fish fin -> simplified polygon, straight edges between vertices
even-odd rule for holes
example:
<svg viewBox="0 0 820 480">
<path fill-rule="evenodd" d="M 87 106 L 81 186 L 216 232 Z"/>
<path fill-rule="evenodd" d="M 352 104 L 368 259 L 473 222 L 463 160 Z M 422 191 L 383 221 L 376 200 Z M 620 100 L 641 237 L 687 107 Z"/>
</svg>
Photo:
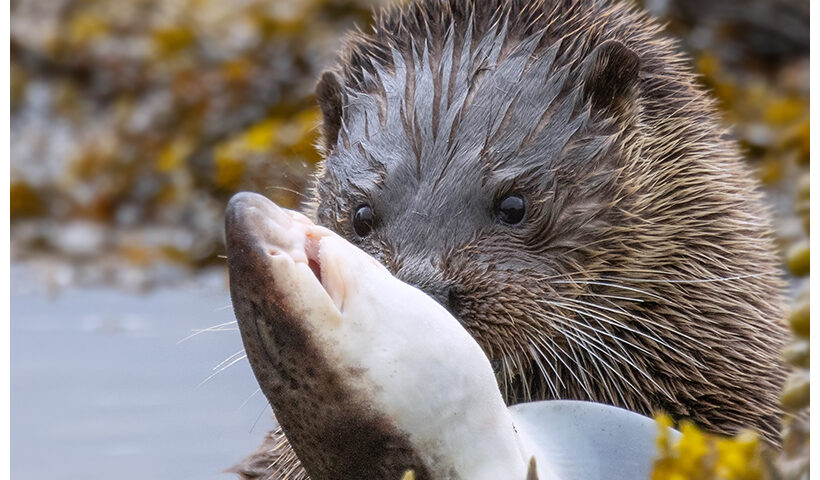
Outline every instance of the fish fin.
<svg viewBox="0 0 820 480">
<path fill-rule="evenodd" d="M 538 480 L 538 475 L 536 463 L 536 460 L 534 456 L 532 456 L 529 461 L 527 473 L 526 480 Z"/>
<path fill-rule="evenodd" d="M 658 434 L 658 425 L 653 419 L 621 408 L 591 402 L 571 401 L 542 401 L 517 405 L 510 408 L 516 427 L 524 440 L 529 443 L 537 459 L 540 478 L 549 478 L 581 480 L 649 480 L 654 460 L 657 455 L 656 438 Z M 679 433 L 671 429 L 672 439 L 678 438 Z"/>
</svg>

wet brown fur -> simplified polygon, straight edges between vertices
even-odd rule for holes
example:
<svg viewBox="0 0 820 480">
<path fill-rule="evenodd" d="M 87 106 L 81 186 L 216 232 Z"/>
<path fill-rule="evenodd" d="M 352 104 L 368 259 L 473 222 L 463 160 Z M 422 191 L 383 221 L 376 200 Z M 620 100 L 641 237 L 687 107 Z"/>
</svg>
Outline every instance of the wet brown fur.
<svg viewBox="0 0 820 480">
<path fill-rule="evenodd" d="M 394 8 L 378 14 L 372 33 L 356 33 L 348 40 L 337 67 L 323 77 L 316 92 L 324 113 L 323 144 L 327 159 L 317 174 L 315 217 L 375 256 L 403 280 L 417 285 L 452 310 L 498 367 L 499 382 L 508 402 L 559 398 L 603 401 L 649 415 L 663 410 L 678 419 L 689 418 L 710 432 L 729 434 L 751 427 L 777 446 L 781 412 L 778 399 L 785 371 L 779 355 L 785 337 L 779 272 L 763 201 L 736 147 L 721 126 L 712 100 L 698 86 L 686 59 L 648 16 L 628 5 L 598 0 L 479 1 L 429 0 Z M 566 124 L 581 118 L 543 168 L 550 171 L 549 182 L 534 173 L 522 181 L 525 164 L 504 165 L 493 153 L 520 125 L 509 115 L 497 118 L 476 158 L 445 154 L 461 147 L 464 126 L 439 121 L 447 114 L 441 95 L 452 94 L 460 77 L 444 72 L 442 52 L 457 51 L 468 24 L 472 26 L 472 49 L 489 34 L 499 39 L 495 63 L 500 65 L 525 41 L 540 35 L 530 57 L 556 55 L 549 72 L 567 74 L 564 83 L 556 83 L 558 106 L 532 124 L 533 134 L 520 140 L 523 149 L 552 124 L 561 99 L 571 97 Z M 452 192 L 477 164 L 476 183 L 521 186 L 531 196 L 530 213 L 536 220 L 516 231 L 485 225 L 461 238 L 470 214 L 429 206 L 462 201 Z M 403 181 L 424 194 L 407 193 L 400 207 L 419 215 L 389 214 L 368 238 L 357 239 L 350 225 L 351 212 L 360 203 L 383 193 L 401 166 Z M 242 478 L 305 478 L 281 433 L 273 433 L 262 448 L 236 468 Z M 381 133 L 397 105 L 386 100 L 383 79 L 396 74 L 396 63 L 404 63 L 404 96 L 400 131 Z M 475 64 L 465 82 L 476 88 L 463 99 L 461 122 L 496 73 L 493 62 Z M 375 147 L 379 134 L 406 141 L 410 153 L 395 165 L 384 160 L 385 152 Z M 424 153 L 433 141 L 444 144 L 444 156 Z M 428 86 L 419 85 L 421 67 L 433 72 Z M 431 110 L 418 110 L 424 95 L 433 97 Z M 374 204 L 374 211 L 383 213 L 390 207 Z M 445 41 L 452 25 L 453 48 Z"/>
</svg>

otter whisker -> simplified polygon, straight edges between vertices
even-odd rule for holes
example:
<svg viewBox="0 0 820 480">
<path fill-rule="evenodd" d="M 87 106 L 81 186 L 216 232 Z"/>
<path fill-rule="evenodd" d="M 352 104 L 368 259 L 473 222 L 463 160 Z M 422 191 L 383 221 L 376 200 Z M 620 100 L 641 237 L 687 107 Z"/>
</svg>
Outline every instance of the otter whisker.
<svg viewBox="0 0 820 480">
<path fill-rule="evenodd" d="M 609 301 L 611 301 L 608 299 L 621 300 L 642 303 L 645 301 L 644 299 L 614 295 L 610 295 L 597 293 L 591 293 L 589 292 L 585 293 L 580 293 L 577 295 L 582 296 L 594 297 L 606 299 Z M 615 305 L 614 302 L 611 304 Z"/>
<path fill-rule="evenodd" d="M 597 379 L 600 385 L 602 385 L 610 403 L 617 403 L 616 395 L 614 395 L 610 386 L 610 382 L 612 378 L 611 374 L 604 374 L 598 366 L 603 365 L 610 372 L 616 372 L 619 377 L 623 376 L 604 360 L 596 354 L 594 350 L 599 347 L 593 343 L 591 344 L 573 335 L 571 337 L 575 339 L 581 346 L 585 348 L 585 352 L 592 356 L 596 361 L 591 362 L 593 367 L 598 373 L 598 377 L 592 377 Z M 626 399 L 618 388 L 615 388 L 618 397 L 625 403 Z M 579 332 L 578 328 L 573 328 L 574 331 Z M 634 385 L 629 386 L 634 390 Z"/>
<path fill-rule="evenodd" d="M 578 327 L 572 319 L 554 314 L 549 316 L 560 324 L 570 328 L 572 330 L 565 330 L 559 329 L 562 333 L 567 338 L 568 344 L 573 351 L 576 363 L 580 366 L 583 366 L 575 354 L 575 350 L 572 347 L 573 343 L 578 343 L 581 347 L 598 361 L 603 361 L 590 348 L 601 348 L 594 344 L 599 342 L 585 334 L 588 339 L 594 342 L 591 346 L 585 338 L 580 338 L 572 333 L 573 332 L 584 334 Z M 605 389 L 610 401 L 615 402 L 616 398 L 612 393 L 608 380 L 611 380 L 611 375 L 604 375 L 596 363 L 592 362 L 593 367 L 599 375 L 591 377 L 597 379 Z M 611 365 L 607 365 L 609 370 L 615 371 Z M 621 376 L 620 372 L 616 373 Z M 569 372 L 572 373 L 572 368 Z"/>
<path fill-rule="evenodd" d="M 200 334 L 205 332 L 222 331 L 229 331 L 238 330 L 238 328 L 223 328 L 229 325 L 233 325 L 238 322 L 234 320 L 235 321 L 227 322 L 202 329 L 194 329 L 192 334 L 183 338 L 175 343 L 178 345 Z"/>
<path fill-rule="evenodd" d="M 220 373 L 239 362 L 247 358 L 247 355 L 242 355 L 224 366 L 210 375 L 196 386 L 195 390 L 203 385 Z"/>
<path fill-rule="evenodd" d="M 512 378 L 509 374 L 510 370 L 509 368 L 506 350 L 503 345 L 500 347 L 501 353 L 501 359 L 500 357 L 502 381 L 501 384 L 503 385 L 504 391 L 504 396 L 505 400 L 509 398 L 509 388 Z"/>
<path fill-rule="evenodd" d="M 221 362 L 214 367 L 213 366 L 212 371 L 219 369 L 221 366 L 233 359 L 237 356 L 242 354 L 244 352 L 244 348 L 240 350 L 231 355 Z"/>
<path fill-rule="evenodd" d="M 591 373 L 584 368 L 578 358 L 578 356 L 573 347 L 573 343 L 568 336 L 572 332 L 567 332 L 560 328 L 561 324 L 573 328 L 573 320 L 569 318 L 550 312 L 534 311 L 528 312 L 538 318 L 545 319 L 563 336 L 564 336 L 570 349 L 573 353 L 573 358 L 576 364 L 582 368 L 582 376 Z M 549 337 L 543 336 L 543 332 L 536 332 L 538 334 L 535 338 L 548 340 L 563 353 L 569 357 L 563 349 Z M 574 373 L 572 368 L 564 362 L 561 356 L 555 355 L 564 365 L 578 382 L 586 384 L 586 382 L 582 382 Z M 542 342 L 542 344 L 552 351 L 555 354 L 554 350 Z M 569 325 L 565 322 L 570 321 Z M 549 322 L 551 319 L 555 322 Z"/>
<path fill-rule="evenodd" d="M 556 348 L 569 359 L 569 354 L 552 338 L 546 335 L 535 326 L 532 330 L 527 329 L 527 334 L 531 340 L 537 341 L 540 345 L 549 350 L 556 359 L 562 363 L 579 384 L 582 384 L 584 390 L 588 392 L 586 387 L 587 383 L 581 380 L 564 360 L 563 356 L 559 355 L 555 350 Z M 537 319 L 542 320 L 546 319 L 548 324 L 550 319 L 546 317 L 545 312 L 527 309 L 527 313 Z M 563 336 L 572 351 L 572 343 L 565 332 L 557 325 L 552 326 Z M 577 365 L 581 367 L 581 376 L 590 373 L 579 363 L 577 354 L 573 351 L 573 359 Z M 562 378 L 560 383 L 565 387 Z M 539 352 L 543 353 L 539 348 Z"/>
<path fill-rule="evenodd" d="M 547 374 L 543 366 L 543 362 L 546 361 L 550 368 L 553 372 L 561 387 L 566 388 L 566 386 L 557 369 L 541 349 L 539 344 L 542 344 L 542 339 L 538 336 L 530 336 L 528 331 L 528 339 L 531 345 L 530 348 L 530 353 L 533 355 L 533 359 L 546 378 Z M 550 352 L 553 356 L 552 358 L 563 362 L 552 347 L 548 345 L 544 345 Z"/>
<path fill-rule="evenodd" d="M 631 354 L 623 348 L 624 343 L 633 347 L 637 346 L 630 342 L 626 342 L 607 332 L 592 328 L 589 328 L 595 332 L 595 336 L 597 343 L 604 347 L 615 356 L 632 367 L 633 371 L 637 372 L 655 386 L 663 393 L 670 398 L 672 398 L 665 388 L 658 384 L 657 381 L 640 366 L 636 364 Z M 602 333 L 616 340 L 616 344 L 620 346 L 622 352 L 621 354 L 601 339 L 598 333 Z M 643 352 L 652 355 L 648 350 Z M 582 322 L 578 325 L 584 325 Z M 584 334 L 580 330 L 579 333 Z M 588 325 L 586 327 L 592 327 Z"/>
<path fill-rule="evenodd" d="M 241 411 L 248 402 L 257 394 L 261 392 L 261 388 L 258 388 L 248 396 L 242 403 L 237 410 L 237 411 Z"/>
<path fill-rule="evenodd" d="M 554 357 L 560 361 L 570 374 L 578 383 L 587 395 L 591 396 L 591 392 L 588 385 L 588 381 L 586 375 L 588 372 L 579 361 L 574 351 L 573 352 L 574 360 L 577 366 L 581 368 L 581 374 L 584 378 L 583 381 L 577 376 L 573 368 L 570 367 L 562 357 L 556 353 L 556 352 L 550 344 L 553 345 L 566 355 L 563 349 L 551 339 L 547 337 L 536 336 L 531 339 L 533 340 L 550 351 Z M 556 375 L 564 388 L 566 389 L 566 386 L 556 370 Z M 559 328 L 556 329 L 566 338 L 567 334 Z M 539 353 L 543 356 L 543 352 L 539 349 Z M 567 341 L 572 349 L 571 344 L 569 339 Z M 545 343 L 545 339 L 549 341 L 549 343 Z"/>
<path fill-rule="evenodd" d="M 546 381 L 556 399 L 559 395 L 552 378 L 547 373 L 542 361 L 543 353 L 539 352 L 536 345 L 531 340 L 529 350 L 533 360 L 540 371 L 544 380 Z M 555 376 L 554 377 L 560 380 L 560 376 L 551 363 L 550 366 Z"/>
<path fill-rule="evenodd" d="M 517 395 L 514 399 L 516 401 L 531 399 L 531 393 L 528 384 L 522 383 L 521 385 L 524 390 L 521 392 L 514 390 L 516 378 L 520 378 L 523 382 L 526 378 L 524 364 L 519 353 L 523 351 L 523 345 L 517 344 L 518 351 L 514 353 L 509 350 L 510 345 L 499 345 L 502 352 L 501 365 L 502 363 L 502 384 L 504 388 L 504 398 L 508 403 L 513 398 L 512 395 Z"/>
<path fill-rule="evenodd" d="M 546 300 L 538 300 L 538 303 L 549 305 L 558 308 L 564 308 L 580 315 L 588 314 L 597 321 L 606 323 L 620 329 L 628 331 L 644 337 L 668 348 L 673 348 L 661 339 L 649 334 L 628 326 L 599 312 L 595 312 L 581 306 L 573 306 L 558 302 Z M 645 353 L 649 353 L 649 349 L 636 345 L 621 338 L 610 334 L 611 337 L 621 343 L 626 343 L 640 350 Z M 583 305 L 598 306 L 587 302 L 579 301 L 567 298 L 561 299 L 573 303 L 579 303 Z"/>
<path fill-rule="evenodd" d="M 262 415 L 265 411 L 267 409 L 273 409 L 267 401 L 266 403 L 260 410 L 260 411 L 252 425 L 248 433 L 251 433 L 260 419 Z"/>
<path fill-rule="evenodd" d="M 595 298 L 600 298 L 604 302 L 605 302 L 612 308 L 618 312 L 622 314 L 628 314 L 628 311 L 621 305 L 617 303 L 611 298 L 607 296 L 593 293 L 586 295 Z M 581 296 L 583 295 L 578 295 Z"/>
<path fill-rule="evenodd" d="M 610 308 L 578 300 L 569 300 L 574 302 L 584 304 L 588 306 L 601 309 L 613 313 L 621 313 L 634 319 L 642 323 L 646 323 L 664 329 L 682 337 L 688 340 L 699 344 L 705 347 L 709 347 L 704 342 L 695 339 L 673 328 L 673 327 L 656 322 L 648 318 L 638 316 L 630 312 L 626 311 L 619 312 Z M 677 349 L 666 343 L 661 341 L 660 344 L 665 346 L 673 350 L 684 358 L 693 359 Z M 654 337 L 648 337 L 656 341 L 658 340 Z"/>
<path fill-rule="evenodd" d="M 572 359 L 577 367 L 580 368 L 580 374 L 583 380 L 579 380 L 581 386 L 585 393 L 591 392 L 592 387 L 590 381 L 596 379 L 586 366 L 585 358 L 575 349 L 575 336 L 570 332 L 565 332 L 560 326 L 556 329 L 565 337 L 569 349 L 572 354 Z M 564 363 L 564 364 L 572 376 L 578 381 L 578 376 L 575 373 L 575 369 L 572 369 Z M 551 341 L 561 352 L 565 352 L 557 343 Z"/>
<path fill-rule="evenodd" d="M 571 277 L 577 275 L 586 275 L 603 273 L 606 274 L 597 279 L 603 281 L 651 283 L 705 283 L 729 281 L 741 280 L 751 278 L 757 278 L 768 275 L 776 275 L 776 272 L 761 272 L 721 277 L 706 278 L 694 277 L 690 279 L 684 278 L 677 278 L 673 279 L 656 277 L 665 275 L 676 276 L 680 276 L 682 272 L 671 272 L 660 270 L 656 270 L 636 268 L 618 268 L 616 272 L 621 274 L 630 273 L 654 276 L 654 278 L 642 277 L 632 277 L 610 276 L 613 272 L 613 268 L 600 268 L 594 269 L 580 270 L 572 274 L 558 275 L 548 277 L 538 278 L 541 280 L 546 280 L 560 276 L 564 276 Z"/>
<path fill-rule="evenodd" d="M 592 274 L 609 274 L 613 272 L 611 267 L 601 268 L 580 269 L 572 271 L 547 275 L 536 272 L 534 272 L 533 279 L 541 282 L 545 282 L 557 279 L 564 279 L 564 282 L 555 282 L 558 283 L 576 283 L 580 284 L 583 282 L 594 280 L 588 276 Z M 637 291 L 651 296 L 651 293 L 639 290 Z M 618 271 L 628 272 L 633 270 L 626 269 L 624 270 L 619 269 Z M 641 271 L 644 273 L 654 273 L 650 271 Z"/>
<path fill-rule="evenodd" d="M 518 371 L 522 380 L 521 384 L 522 384 L 524 391 L 524 396 L 525 400 L 530 401 L 532 398 L 530 390 L 530 383 L 525 380 L 527 377 L 525 374 L 523 367 L 523 362 L 521 362 L 520 358 L 516 355 Z M 524 351 L 524 349 L 520 342 L 516 339 L 514 339 L 519 351 Z"/>
<path fill-rule="evenodd" d="M 573 320 L 550 311 L 542 311 L 537 311 L 528 312 L 538 319 L 551 324 L 565 339 L 569 348 L 572 353 L 572 358 L 577 365 L 581 367 L 581 375 L 592 374 L 583 367 L 583 363 L 580 361 L 578 353 L 575 351 L 574 346 L 572 332 L 564 330 L 561 326 L 567 326 L 574 329 Z M 563 348 L 550 337 L 544 336 L 544 332 L 535 332 L 542 338 L 548 340 L 565 355 L 569 356 Z M 573 370 L 564 362 L 564 366 L 569 369 L 572 374 Z M 562 358 L 559 356 L 559 360 Z"/>
<path fill-rule="evenodd" d="M 271 190 L 280 190 L 295 194 L 304 200 L 310 200 L 309 196 L 297 190 L 282 186 L 268 186 L 264 189 Z"/>
<path fill-rule="evenodd" d="M 627 378 L 621 370 L 616 368 L 609 362 L 597 355 L 594 350 L 599 351 L 604 357 L 610 353 L 614 353 L 611 347 L 610 347 L 598 337 L 593 337 L 579 329 L 575 329 L 576 332 L 586 337 L 590 341 L 584 343 L 593 348 L 587 350 L 603 367 L 611 373 L 604 380 L 614 381 L 613 374 L 623 381 L 630 389 L 644 400 L 646 400 L 645 394 L 631 381 Z M 630 404 L 624 396 L 624 392 L 617 388 L 616 391 L 622 402 L 626 404 Z M 610 398 L 614 403 L 615 400 L 610 391 Z M 594 361 L 593 364 L 598 371 L 597 365 Z M 603 383 L 608 387 L 608 382 Z"/>
<path fill-rule="evenodd" d="M 589 324 L 572 320 L 589 329 L 592 330 L 598 334 L 603 334 L 612 339 L 619 345 L 627 345 L 647 354 L 651 354 L 651 352 L 646 348 L 616 335 L 606 330 L 598 317 L 591 313 L 586 313 L 576 310 L 571 307 L 557 303 L 549 303 L 558 308 L 565 308 L 579 315 L 584 316 L 589 315 L 602 328 L 600 329 L 596 328 Z M 615 327 L 622 327 L 621 323 L 616 323 Z M 633 331 L 628 328 L 624 328 L 626 331 Z"/>
<path fill-rule="evenodd" d="M 658 279 L 644 279 L 622 278 L 613 277 L 607 278 L 602 278 L 602 280 L 625 281 L 630 281 L 644 283 L 658 283 L 681 284 L 692 284 L 707 283 L 724 282 L 747 279 L 752 278 L 756 278 L 773 274 L 770 272 L 761 272 L 757 273 L 738 275 L 725 277 L 688 279 L 666 279 L 662 278 Z"/>
<path fill-rule="evenodd" d="M 561 320 L 570 322 L 574 331 L 588 339 L 591 343 L 591 345 L 595 347 L 604 354 L 608 352 L 614 355 L 630 365 L 635 370 L 652 382 L 655 383 L 654 379 L 649 375 L 631 359 L 617 351 L 601 339 L 598 333 L 602 333 L 610 335 L 609 332 L 602 331 L 595 328 L 590 325 L 580 322 L 569 317 L 560 316 Z M 631 343 L 613 336 L 617 343 L 623 351 L 623 343 L 634 346 Z M 585 327 L 595 332 L 595 337 L 579 329 L 578 327 Z M 621 376 L 620 371 L 616 373 L 625 381 L 627 380 Z M 661 386 L 656 384 L 657 387 L 663 391 L 665 391 Z M 630 355 L 624 349 L 623 354 Z"/>
<path fill-rule="evenodd" d="M 596 318 L 617 327 L 637 334 L 653 341 L 679 354 L 683 358 L 691 359 L 689 356 L 667 342 L 654 335 L 629 327 L 625 324 L 599 311 L 591 311 L 583 306 L 605 311 L 610 313 L 621 314 L 625 315 L 637 320 L 642 323 L 647 323 L 670 331 L 675 334 L 679 334 L 678 332 L 671 327 L 658 323 L 650 319 L 635 316 L 627 311 L 620 311 L 597 304 L 590 303 L 575 299 L 565 298 L 564 300 L 577 304 L 584 305 L 576 307 L 592 314 L 597 314 Z M 680 333 L 680 335 L 687 339 L 685 334 Z M 691 342 L 696 340 L 688 338 Z"/>
<path fill-rule="evenodd" d="M 639 289 L 614 283 L 586 280 L 582 280 L 561 281 L 554 281 L 551 283 L 560 284 L 589 285 L 595 285 L 621 289 L 638 293 L 661 300 L 665 300 L 662 296 Z"/>
<path fill-rule="evenodd" d="M 507 361 L 505 365 L 506 367 L 506 374 L 507 382 L 511 387 L 513 384 L 513 382 L 516 376 L 515 369 L 515 360 L 511 353 L 506 353 L 505 357 Z"/>
<path fill-rule="evenodd" d="M 618 312 L 618 313 L 630 316 L 629 312 L 622 306 L 616 303 L 612 300 L 608 298 L 601 298 L 601 300 L 607 303 L 610 307 Z M 656 323 L 650 319 L 647 323 L 651 325 L 656 325 Z"/>
</svg>

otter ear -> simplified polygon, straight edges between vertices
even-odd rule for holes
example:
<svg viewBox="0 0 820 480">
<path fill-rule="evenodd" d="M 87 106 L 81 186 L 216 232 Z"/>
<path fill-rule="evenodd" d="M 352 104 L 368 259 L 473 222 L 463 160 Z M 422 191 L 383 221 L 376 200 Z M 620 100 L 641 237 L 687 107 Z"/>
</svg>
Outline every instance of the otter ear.
<svg viewBox="0 0 820 480">
<path fill-rule="evenodd" d="M 610 114 L 617 114 L 623 111 L 628 103 L 633 86 L 637 84 L 640 62 L 638 55 L 619 41 L 613 40 L 607 40 L 595 48 L 586 61 L 583 69 L 582 80 L 584 87 L 583 97 L 585 102 L 590 102 L 594 109 L 603 110 Z"/>
<path fill-rule="evenodd" d="M 325 71 L 322 75 L 316 88 L 316 95 L 318 103 L 322 112 L 322 125 L 321 129 L 322 137 L 322 144 L 328 154 L 336 145 L 342 122 L 343 90 L 342 83 L 338 75 L 330 71 Z"/>
</svg>

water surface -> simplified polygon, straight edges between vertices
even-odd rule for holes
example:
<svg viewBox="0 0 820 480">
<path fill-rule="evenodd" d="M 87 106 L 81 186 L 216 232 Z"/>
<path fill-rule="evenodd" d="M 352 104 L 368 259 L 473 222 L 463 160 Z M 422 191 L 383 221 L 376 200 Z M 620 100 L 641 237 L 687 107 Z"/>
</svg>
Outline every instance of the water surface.
<svg viewBox="0 0 820 480">
<path fill-rule="evenodd" d="M 272 423 L 265 399 L 259 392 L 247 359 L 242 359 L 201 385 L 197 386 L 213 373 L 212 368 L 242 349 L 239 331 L 206 332 L 179 343 L 194 330 L 234 321 L 228 294 L 222 281 L 167 288 L 146 295 L 126 293 L 113 288 L 71 288 L 53 296 L 13 267 L 11 309 L 11 475 L 15 480 L 70 479 L 230 479 L 236 477 L 221 472 L 257 447 Z"/>
</svg>

